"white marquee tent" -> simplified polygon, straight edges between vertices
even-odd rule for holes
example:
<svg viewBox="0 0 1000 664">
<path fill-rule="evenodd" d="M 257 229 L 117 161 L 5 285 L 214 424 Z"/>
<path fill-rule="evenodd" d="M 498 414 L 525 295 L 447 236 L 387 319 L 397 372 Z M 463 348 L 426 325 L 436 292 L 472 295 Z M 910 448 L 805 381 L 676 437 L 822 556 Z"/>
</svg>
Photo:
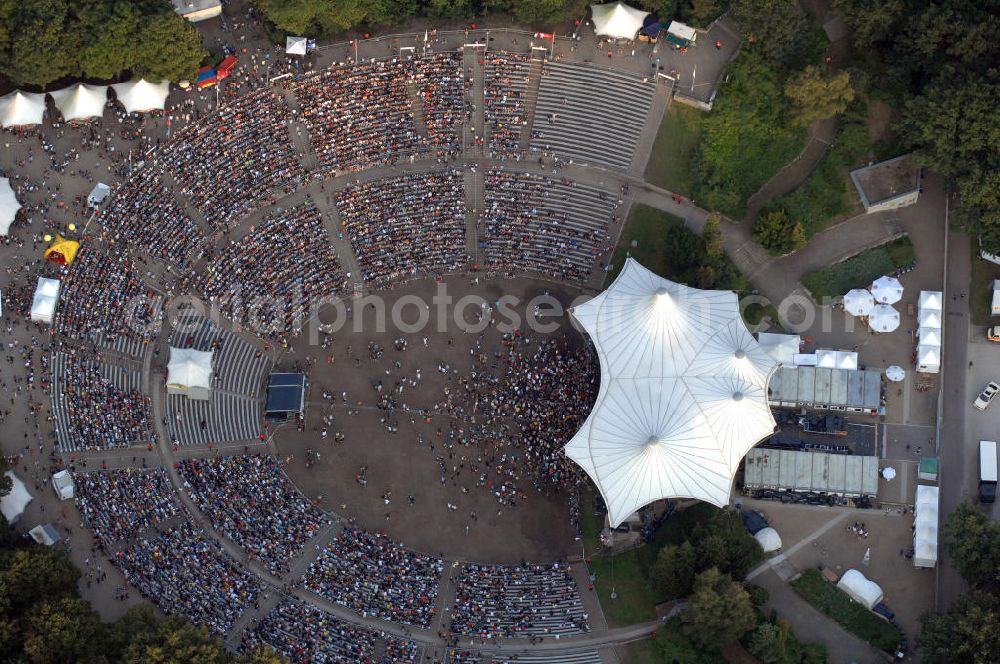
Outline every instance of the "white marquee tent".
<svg viewBox="0 0 1000 664">
<path fill-rule="evenodd" d="M 34 295 L 30 313 L 30 318 L 32 321 L 52 324 L 57 306 L 61 284 L 59 280 L 40 277 Z"/>
<path fill-rule="evenodd" d="M 613 284 L 602 293 L 570 311 L 596 346 L 601 372 L 600 391 L 591 414 L 565 448 L 566 454 L 583 468 L 596 483 L 608 507 L 610 524 L 617 526 L 639 508 L 659 499 L 678 497 L 699 499 L 721 507 L 728 504 L 733 478 L 745 453 L 776 428 L 767 400 L 767 381 L 777 364 L 748 332 L 739 312 L 737 295 L 730 291 L 699 290 L 663 279 L 630 258 Z"/>
<path fill-rule="evenodd" d="M 925 345 L 921 343 L 917 348 L 917 371 L 924 373 L 938 373 L 940 370 L 941 356 L 941 347 L 938 345 Z"/>
<path fill-rule="evenodd" d="M 75 484 L 71 474 L 66 470 L 61 470 L 52 475 L 52 482 L 53 488 L 57 496 L 61 500 L 65 500 L 75 498 Z"/>
<path fill-rule="evenodd" d="M 854 600 L 860 603 L 870 610 L 883 599 L 883 592 L 879 585 L 869 580 L 860 572 L 854 569 L 847 569 L 839 580 L 837 586 Z"/>
<path fill-rule="evenodd" d="M 287 36 L 286 39 L 286 54 L 299 55 L 306 55 L 307 51 L 307 40 L 305 37 Z"/>
<path fill-rule="evenodd" d="M 8 234 L 10 226 L 14 221 L 21 206 L 17 199 L 14 191 L 7 178 L 0 178 L 0 236 L 4 236 Z"/>
<path fill-rule="evenodd" d="M 937 559 L 939 494 L 939 488 L 935 486 L 918 485 L 916 490 L 914 534 L 914 550 L 913 565 L 919 567 L 935 567 Z"/>
<path fill-rule="evenodd" d="M 60 111 L 66 121 L 91 118 L 102 116 L 107 100 L 107 86 L 97 86 L 79 83 L 73 86 L 48 93 L 53 97 L 55 105 Z"/>
<path fill-rule="evenodd" d="M 31 529 L 28 533 L 36 543 L 47 546 L 51 546 L 60 541 L 62 538 L 58 531 L 50 524 L 41 524 Z"/>
<path fill-rule="evenodd" d="M 208 351 L 200 351 L 188 348 L 177 348 L 171 347 L 168 364 L 167 392 L 173 394 L 183 394 L 192 399 L 206 400 L 210 397 L 211 386 L 213 353 Z"/>
<path fill-rule="evenodd" d="M 757 336 L 758 342 L 764 351 L 776 361 L 786 366 L 792 366 L 794 363 L 794 356 L 799 353 L 801 346 L 801 337 L 798 335 L 793 335 L 776 333 L 760 332 Z"/>
<path fill-rule="evenodd" d="M 140 79 L 110 86 L 115 90 L 118 100 L 124 107 L 128 113 L 139 112 L 144 112 L 156 109 L 164 109 L 169 92 L 169 81 L 164 80 L 159 83 L 153 83 Z"/>
<path fill-rule="evenodd" d="M 923 309 L 942 310 L 943 293 L 939 291 L 921 291 L 919 297 L 918 306 Z"/>
<path fill-rule="evenodd" d="M 923 345 L 928 345 L 941 346 L 941 331 L 939 328 L 927 327 L 920 327 L 918 330 L 918 335 L 919 343 Z"/>
<path fill-rule="evenodd" d="M 831 368 L 853 370 L 858 369 L 858 353 L 851 351 L 842 351 L 817 349 L 815 353 L 817 360 L 816 366 L 823 368 Z"/>
<path fill-rule="evenodd" d="M 29 93 L 15 91 L 0 98 L 0 124 L 4 127 L 10 127 L 36 125 L 42 122 L 46 108 L 44 94 Z"/>
<path fill-rule="evenodd" d="M 609 37 L 613 39 L 635 39 L 638 32 L 643 26 L 644 21 L 649 12 L 638 10 L 622 2 L 590 5 L 596 35 Z"/>
<path fill-rule="evenodd" d="M 919 327 L 941 328 L 941 310 L 925 309 L 919 309 L 918 314 L 918 323 Z"/>
<path fill-rule="evenodd" d="M 8 470 L 4 474 L 12 480 L 12 488 L 9 494 L 0 498 L 0 511 L 8 523 L 12 524 L 16 522 L 32 499 L 32 498 L 25 485 L 12 471 Z"/>
</svg>

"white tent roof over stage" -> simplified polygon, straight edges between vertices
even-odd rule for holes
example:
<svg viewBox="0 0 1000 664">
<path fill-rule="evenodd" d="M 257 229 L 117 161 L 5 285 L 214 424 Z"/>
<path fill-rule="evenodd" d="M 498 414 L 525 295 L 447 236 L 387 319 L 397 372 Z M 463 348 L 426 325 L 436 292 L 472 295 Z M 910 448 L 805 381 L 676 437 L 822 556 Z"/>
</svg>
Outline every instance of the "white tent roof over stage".
<svg viewBox="0 0 1000 664">
<path fill-rule="evenodd" d="M 82 83 L 49 93 L 53 98 L 54 102 L 66 121 L 102 116 L 107 99 L 107 86 L 95 86 Z"/>
<path fill-rule="evenodd" d="M 182 392 L 203 390 L 207 391 L 211 389 L 212 364 L 213 353 L 208 351 L 200 351 L 189 348 L 177 348 L 171 347 L 168 364 L 168 375 L 167 382 L 168 392 L 172 389 Z"/>
<path fill-rule="evenodd" d="M 591 414 L 565 448 L 566 454 L 583 468 L 597 484 L 608 506 L 610 523 L 615 527 L 640 507 L 659 499 L 677 497 L 696 498 L 722 507 L 728 503 L 733 477 L 744 454 L 774 430 L 775 423 L 767 403 L 767 381 L 777 364 L 752 337 L 741 318 L 735 292 L 698 290 L 661 278 L 630 258 L 613 284 L 595 298 L 571 310 L 596 347 L 601 369 L 600 391 Z"/>
<path fill-rule="evenodd" d="M 621 2 L 616 2 L 605 4 L 591 4 L 591 10 L 596 36 L 605 36 L 616 39 L 634 39 L 639 30 L 643 27 L 644 20 L 649 13 L 634 8 Z"/>
<path fill-rule="evenodd" d="M 0 98 L 0 125 L 6 127 L 36 125 L 42 122 L 46 107 L 44 94 L 29 93 L 15 91 Z"/>
<path fill-rule="evenodd" d="M 137 81 L 131 81 L 112 85 L 117 97 L 128 113 L 137 112 L 144 112 L 157 109 L 164 109 L 169 92 L 169 81 L 165 80 L 159 83 L 153 83 L 141 79 Z"/>
</svg>

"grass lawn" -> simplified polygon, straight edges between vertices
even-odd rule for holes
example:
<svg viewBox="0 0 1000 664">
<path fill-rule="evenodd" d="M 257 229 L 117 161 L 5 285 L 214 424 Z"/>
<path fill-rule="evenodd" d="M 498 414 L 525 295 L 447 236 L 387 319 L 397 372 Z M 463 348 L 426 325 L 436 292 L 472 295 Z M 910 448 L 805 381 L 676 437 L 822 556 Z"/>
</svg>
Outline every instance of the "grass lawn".
<svg viewBox="0 0 1000 664">
<path fill-rule="evenodd" d="M 808 569 L 791 584 L 795 591 L 816 608 L 833 619 L 849 632 L 886 652 L 894 653 L 900 639 L 900 633 L 895 627 L 854 601 L 850 597 L 824 578 L 817 569 Z"/>
<path fill-rule="evenodd" d="M 656 185 L 690 198 L 694 189 L 691 169 L 693 156 L 700 140 L 702 112 L 680 104 L 671 104 L 658 131 L 646 170 L 646 180 Z"/>
<path fill-rule="evenodd" d="M 591 574 L 596 576 L 595 585 L 606 620 L 611 628 L 620 627 L 656 619 L 655 607 L 660 599 L 652 588 L 645 570 L 640 563 L 638 550 L 632 550 L 615 556 L 593 557 L 589 566 Z M 611 598 L 612 586 L 617 594 L 616 600 Z"/>
<path fill-rule="evenodd" d="M 599 540 L 601 531 L 604 525 L 604 517 L 594 513 L 594 493 L 591 491 L 584 491 L 580 498 L 580 522 L 582 533 L 584 547 L 584 551 L 589 555 L 597 551 L 599 546 Z"/>
<path fill-rule="evenodd" d="M 819 301 L 826 297 L 834 297 L 842 295 L 851 289 L 868 287 L 873 280 L 898 268 L 912 263 L 914 259 L 914 251 L 912 243 L 908 237 L 904 236 L 891 242 L 864 251 L 839 263 L 807 275 L 802 279 L 803 283 L 815 300 Z"/>
<path fill-rule="evenodd" d="M 657 274 L 680 283 L 697 286 L 697 272 L 699 267 L 711 263 L 716 278 L 711 287 L 744 292 L 750 290 L 750 284 L 726 255 L 714 260 L 706 255 L 704 242 L 700 236 L 689 229 L 681 218 L 645 205 L 633 205 L 624 226 L 613 260 L 613 268 L 606 283 L 611 283 L 624 265 L 626 257 L 630 256 Z"/>
<path fill-rule="evenodd" d="M 991 314 L 992 296 L 992 281 L 1000 278 L 1000 266 L 979 257 L 978 243 L 972 242 L 971 271 L 971 281 L 969 285 L 969 302 L 972 321 L 974 325 L 988 326 L 1000 323 L 1000 318 L 993 318 Z"/>
</svg>

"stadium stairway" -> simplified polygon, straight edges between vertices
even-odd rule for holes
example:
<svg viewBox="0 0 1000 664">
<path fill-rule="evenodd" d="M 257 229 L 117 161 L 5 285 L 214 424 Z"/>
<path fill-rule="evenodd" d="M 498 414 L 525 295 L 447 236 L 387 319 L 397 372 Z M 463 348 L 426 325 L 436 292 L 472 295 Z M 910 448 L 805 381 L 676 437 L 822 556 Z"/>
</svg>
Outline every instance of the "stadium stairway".
<svg viewBox="0 0 1000 664">
<path fill-rule="evenodd" d="M 482 62 L 483 49 L 477 48 L 464 48 L 463 53 L 463 68 L 467 77 L 471 71 L 473 85 L 466 88 L 464 95 L 466 107 L 467 121 L 471 112 L 471 125 L 462 126 L 463 138 L 463 156 L 471 157 L 481 156 L 488 142 L 485 124 L 484 111 L 485 68 Z M 478 146 L 475 138 L 481 138 L 484 142 L 483 146 Z"/>
<path fill-rule="evenodd" d="M 524 116 L 527 122 L 522 129 L 520 143 L 522 152 L 526 154 L 530 147 L 535 115 L 538 99 L 543 67 L 543 61 L 540 55 L 536 58 L 537 52 L 533 51 L 529 67 L 527 89 L 525 95 Z"/>
</svg>

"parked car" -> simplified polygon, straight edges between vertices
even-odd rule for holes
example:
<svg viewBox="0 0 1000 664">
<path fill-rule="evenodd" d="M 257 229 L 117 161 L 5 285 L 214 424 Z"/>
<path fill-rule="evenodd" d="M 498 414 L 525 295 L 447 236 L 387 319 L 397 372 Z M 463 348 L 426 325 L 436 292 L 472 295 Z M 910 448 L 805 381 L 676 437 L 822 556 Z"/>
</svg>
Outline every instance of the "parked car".
<svg viewBox="0 0 1000 664">
<path fill-rule="evenodd" d="M 981 411 L 985 411 L 998 392 L 1000 392 L 1000 385 L 993 381 L 990 381 L 974 402 L 974 406 Z"/>
</svg>

